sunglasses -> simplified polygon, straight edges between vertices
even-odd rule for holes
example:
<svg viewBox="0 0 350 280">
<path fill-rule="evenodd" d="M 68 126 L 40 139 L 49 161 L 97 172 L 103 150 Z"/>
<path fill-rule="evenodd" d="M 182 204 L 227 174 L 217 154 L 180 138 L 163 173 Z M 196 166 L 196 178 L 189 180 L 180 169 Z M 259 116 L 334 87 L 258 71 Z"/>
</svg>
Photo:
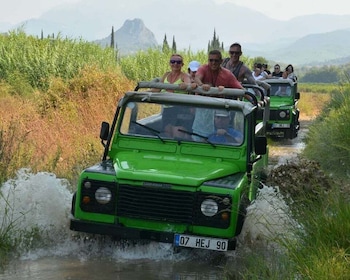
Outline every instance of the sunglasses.
<svg viewBox="0 0 350 280">
<path fill-rule="evenodd" d="M 220 59 L 209 59 L 208 58 L 209 62 L 213 62 L 218 63 L 220 62 Z"/>
<path fill-rule="evenodd" d="M 239 51 L 230 51 L 228 52 L 232 55 L 239 55 L 242 53 Z"/>
<path fill-rule="evenodd" d="M 277 70 L 281 68 L 278 67 L 273 68 Z"/>
<path fill-rule="evenodd" d="M 170 60 L 170 63 L 173 64 L 178 64 L 179 65 L 183 63 L 182 60 Z"/>
</svg>

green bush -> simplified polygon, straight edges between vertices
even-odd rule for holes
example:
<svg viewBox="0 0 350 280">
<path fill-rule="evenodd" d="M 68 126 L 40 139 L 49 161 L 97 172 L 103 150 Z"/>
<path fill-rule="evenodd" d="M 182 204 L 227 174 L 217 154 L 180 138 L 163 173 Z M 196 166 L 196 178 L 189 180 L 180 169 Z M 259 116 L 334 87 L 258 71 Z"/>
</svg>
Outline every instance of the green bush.
<svg viewBox="0 0 350 280">
<path fill-rule="evenodd" d="M 332 94 L 331 101 L 315 123 L 311 126 L 306 140 L 307 144 L 303 152 L 305 156 L 320 163 L 322 169 L 328 173 L 341 178 L 349 178 L 350 176 L 349 170 L 350 162 L 350 148 L 348 139 L 350 139 L 350 131 L 349 127 L 350 121 L 350 84 L 341 90 Z"/>
<path fill-rule="evenodd" d="M 296 237 L 295 241 L 288 240 L 284 242 L 290 261 L 295 264 L 295 269 L 303 279 L 318 279 L 322 280 L 335 279 L 347 279 L 350 274 L 350 238 L 349 240 L 350 225 L 349 221 L 350 211 L 349 196 L 344 194 L 340 190 L 336 189 L 329 193 L 320 200 L 312 203 L 306 210 L 304 208 L 302 219 L 299 219 L 300 223 L 300 227 L 295 230 Z"/>
</svg>

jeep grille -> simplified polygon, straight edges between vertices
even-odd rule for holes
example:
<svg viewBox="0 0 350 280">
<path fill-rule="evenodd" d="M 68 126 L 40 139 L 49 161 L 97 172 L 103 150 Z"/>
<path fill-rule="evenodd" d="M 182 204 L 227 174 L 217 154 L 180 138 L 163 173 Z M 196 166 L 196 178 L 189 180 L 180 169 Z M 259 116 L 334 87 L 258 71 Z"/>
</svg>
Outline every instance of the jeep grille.
<svg viewBox="0 0 350 280">
<path fill-rule="evenodd" d="M 192 192 L 173 190 L 164 188 L 148 187 L 125 185 L 120 185 L 118 192 L 119 192 L 117 204 L 117 210 L 118 216 L 131 217 L 152 220 L 171 221 L 191 224 L 193 222 L 194 210 L 193 210 L 196 204 L 196 193 Z"/>
</svg>

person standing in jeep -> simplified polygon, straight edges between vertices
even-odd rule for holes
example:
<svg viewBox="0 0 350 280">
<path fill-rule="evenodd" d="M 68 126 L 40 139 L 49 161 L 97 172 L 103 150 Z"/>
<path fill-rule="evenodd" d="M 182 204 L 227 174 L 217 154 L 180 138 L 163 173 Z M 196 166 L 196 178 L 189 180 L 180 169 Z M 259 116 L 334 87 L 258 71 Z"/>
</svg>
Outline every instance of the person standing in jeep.
<svg viewBox="0 0 350 280">
<path fill-rule="evenodd" d="M 255 80 L 252 76 L 252 72 L 241 60 L 240 62 L 240 57 L 242 54 L 241 45 L 238 43 L 234 43 L 230 46 L 229 50 L 230 58 L 225 58 L 222 63 L 221 65 L 225 68 L 229 70 L 234 74 L 238 81 L 242 83 L 246 79 L 248 84 L 256 84 Z"/>
</svg>

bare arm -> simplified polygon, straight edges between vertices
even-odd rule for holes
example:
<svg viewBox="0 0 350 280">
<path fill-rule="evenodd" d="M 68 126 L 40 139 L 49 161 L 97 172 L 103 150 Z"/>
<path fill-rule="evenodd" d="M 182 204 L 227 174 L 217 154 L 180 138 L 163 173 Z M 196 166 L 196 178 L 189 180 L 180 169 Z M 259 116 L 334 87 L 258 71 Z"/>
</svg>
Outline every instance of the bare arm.
<svg viewBox="0 0 350 280">
<path fill-rule="evenodd" d="M 194 81 L 198 86 L 204 85 L 203 84 L 202 80 L 203 76 L 197 73 L 195 76 Z"/>
<path fill-rule="evenodd" d="M 159 82 L 164 83 L 164 81 L 169 74 L 171 72 L 166 72 L 161 78 Z M 161 90 L 162 89 L 153 88 L 148 91 L 153 92 L 160 92 Z"/>
<path fill-rule="evenodd" d="M 248 67 L 244 67 L 244 76 L 248 82 L 250 84 L 251 84 L 255 85 L 256 83 L 256 82 L 253 76 L 252 77 L 252 73 L 251 71 Z"/>
</svg>

